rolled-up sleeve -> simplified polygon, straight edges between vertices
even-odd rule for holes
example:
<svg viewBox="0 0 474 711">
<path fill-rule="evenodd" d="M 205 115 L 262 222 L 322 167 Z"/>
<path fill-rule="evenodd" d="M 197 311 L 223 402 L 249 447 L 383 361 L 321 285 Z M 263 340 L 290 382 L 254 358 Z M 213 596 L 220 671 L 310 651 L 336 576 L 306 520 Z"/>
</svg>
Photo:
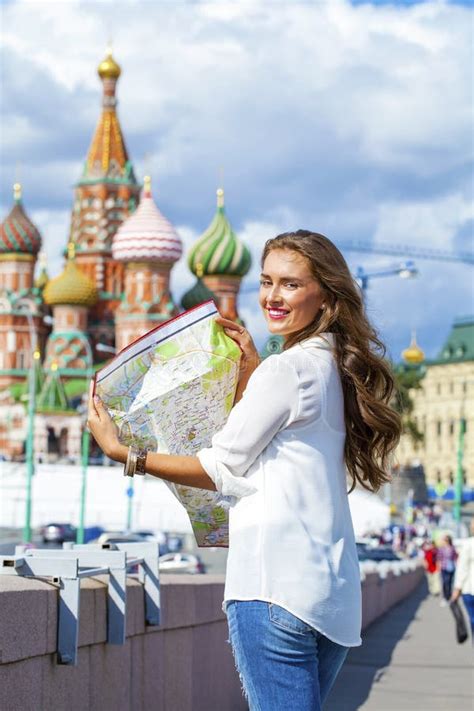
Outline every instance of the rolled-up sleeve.
<svg viewBox="0 0 474 711">
<path fill-rule="evenodd" d="M 299 385 L 297 373 L 291 365 L 276 354 L 267 358 L 252 374 L 242 398 L 233 408 L 225 425 L 212 439 L 211 447 L 200 450 L 197 455 L 205 471 L 213 481 L 218 491 L 232 503 L 237 499 L 254 493 L 257 489 L 244 477 L 249 469 L 278 432 L 286 427 L 297 418 L 299 407 Z"/>
</svg>

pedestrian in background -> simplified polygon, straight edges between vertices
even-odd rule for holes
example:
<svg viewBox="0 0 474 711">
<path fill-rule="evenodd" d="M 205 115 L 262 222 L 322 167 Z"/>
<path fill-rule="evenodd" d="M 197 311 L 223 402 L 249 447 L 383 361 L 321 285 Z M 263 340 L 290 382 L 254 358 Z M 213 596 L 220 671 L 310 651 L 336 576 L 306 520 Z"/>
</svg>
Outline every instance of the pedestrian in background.
<svg viewBox="0 0 474 711">
<path fill-rule="evenodd" d="M 456 550 L 453 544 L 451 536 L 447 535 L 443 537 L 442 542 L 437 551 L 437 561 L 441 577 L 443 597 L 442 604 L 447 605 L 451 597 L 456 564 L 457 554 Z"/>
<path fill-rule="evenodd" d="M 471 536 L 464 541 L 458 557 L 454 580 L 453 591 L 451 598 L 451 602 L 456 602 L 462 594 L 463 602 L 470 621 L 471 631 L 471 641 L 474 645 L 474 517 L 470 523 Z"/>
<path fill-rule="evenodd" d="M 437 549 L 433 541 L 427 541 L 423 546 L 424 561 L 429 591 L 431 595 L 436 596 L 440 594 L 440 581 L 437 563 Z"/>
</svg>

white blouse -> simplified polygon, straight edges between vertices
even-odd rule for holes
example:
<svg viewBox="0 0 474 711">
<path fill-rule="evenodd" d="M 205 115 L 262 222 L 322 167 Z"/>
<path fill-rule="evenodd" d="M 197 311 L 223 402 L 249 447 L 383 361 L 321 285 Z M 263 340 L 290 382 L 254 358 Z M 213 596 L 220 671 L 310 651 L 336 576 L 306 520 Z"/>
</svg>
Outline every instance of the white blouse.
<svg viewBox="0 0 474 711">
<path fill-rule="evenodd" d="M 211 447 L 201 450 L 197 456 L 218 490 L 230 500 L 230 537 L 224 603 L 231 600 L 260 600 L 278 604 L 335 642 L 345 646 L 361 645 L 361 591 L 358 559 L 348 500 L 344 450 L 345 434 L 343 392 L 333 352 L 334 335 L 327 333 L 296 345 L 281 354 L 269 356 L 252 374 L 242 398 L 232 410 L 224 428 L 213 437 Z"/>
</svg>

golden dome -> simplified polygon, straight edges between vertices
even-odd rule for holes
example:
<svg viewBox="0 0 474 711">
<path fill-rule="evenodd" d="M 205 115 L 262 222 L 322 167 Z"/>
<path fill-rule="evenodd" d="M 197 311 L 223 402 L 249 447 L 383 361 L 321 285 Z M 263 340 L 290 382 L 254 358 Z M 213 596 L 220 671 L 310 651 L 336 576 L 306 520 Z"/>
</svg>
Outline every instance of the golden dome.
<svg viewBox="0 0 474 711">
<path fill-rule="evenodd" d="M 77 266 L 74 259 L 74 245 L 70 244 L 68 248 L 69 257 L 64 270 L 59 276 L 52 279 L 47 283 L 44 289 L 43 294 L 44 301 L 49 305 L 73 305 L 90 307 L 96 303 L 98 296 L 97 290 L 95 285 Z"/>
<path fill-rule="evenodd" d="M 425 360 L 425 355 L 422 349 L 418 345 L 416 339 L 416 334 L 413 330 L 411 342 L 408 348 L 402 351 L 402 356 L 405 361 L 410 364 L 419 364 Z"/>
<path fill-rule="evenodd" d="M 106 56 L 99 65 L 97 70 L 99 75 L 101 79 L 109 78 L 114 79 L 118 79 L 121 73 L 121 69 L 120 67 L 113 58 L 111 48 L 107 50 Z"/>
</svg>

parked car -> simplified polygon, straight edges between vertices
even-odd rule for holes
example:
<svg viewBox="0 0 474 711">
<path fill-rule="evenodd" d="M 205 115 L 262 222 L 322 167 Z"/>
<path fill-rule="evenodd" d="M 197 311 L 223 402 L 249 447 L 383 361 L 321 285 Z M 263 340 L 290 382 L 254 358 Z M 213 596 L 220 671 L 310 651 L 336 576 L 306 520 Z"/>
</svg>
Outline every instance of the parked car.
<svg viewBox="0 0 474 711">
<path fill-rule="evenodd" d="M 146 538 L 136 533 L 132 533 L 120 531 L 105 531 L 97 538 L 89 542 L 92 543 L 102 545 L 108 544 L 119 543 L 123 543 L 144 542 Z"/>
<path fill-rule="evenodd" d="M 359 561 L 371 560 L 376 562 L 385 561 L 398 561 L 402 559 L 393 551 L 393 549 L 389 546 L 382 545 L 375 548 L 366 546 L 361 543 L 356 543 Z"/>
<path fill-rule="evenodd" d="M 76 540 L 76 533 L 77 535 L 76 527 L 69 523 L 49 523 L 42 527 L 41 532 L 42 539 L 44 543 L 56 543 L 60 544 L 64 542 L 71 542 Z"/>
<path fill-rule="evenodd" d="M 159 561 L 159 566 L 160 572 L 196 574 L 200 574 L 205 573 L 205 567 L 202 561 L 198 556 L 192 554 L 177 552 L 179 553 L 170 553 L 160 556 Z"/>
</svg>

